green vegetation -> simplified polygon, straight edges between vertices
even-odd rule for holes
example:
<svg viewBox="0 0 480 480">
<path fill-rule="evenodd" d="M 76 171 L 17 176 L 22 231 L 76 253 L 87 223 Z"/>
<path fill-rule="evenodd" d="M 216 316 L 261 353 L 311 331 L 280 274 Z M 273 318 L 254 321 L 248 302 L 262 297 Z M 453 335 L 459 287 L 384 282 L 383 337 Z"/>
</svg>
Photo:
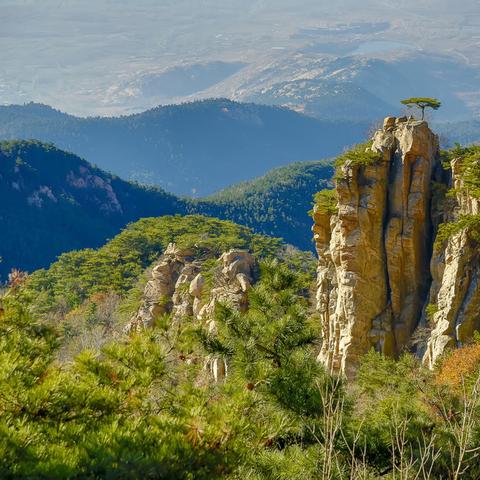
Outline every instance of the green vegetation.
<svg viewBox="0 0 480 480">
<path fill-rule="evenodd" d="M 47 266 L 61 253 L 85 247 L 96 248 L 115 235 L 128 223 L 143 217 L 165 215 L 185 212 L 184 202 L 158 188 L 149 188 L 126 182 L 93 166 L 76 156 L 58 149 L 54 146 L 36 141 L 0 142 L 0 196 L 3 200 L 0 206 L 0 224 L 3 239 L 0 243 L 0 255 L 3 260 L 0 264 L 0 279 L 5 280 L 12 267 L 28 271 Z"/>
<path fill-rule="evenodd" d="M 366 166 L 373 165 L 381 160 L 382 158 L 381 154 L 371 150 L 372 143 L 370 140 L 369 142 L 355 145 L 355 146 L 338 157 L 335 162 L 336 170 L 336 178 L 342 178 L 341 168 L 347 163 L 352 166 Z"/>
<path fill-rule="evenodd" d="M 104 246 L 65 253 L 47 270 L 39 270 L 28 276 L 16 271 L 11 277 L 0 307 L 0 479 L 115 479 L 338 480 L 383 479 L 426 480 L 434 478 L 477 480 L 480 476 L 480 345 L 473 343 L 444 356 L 434 371 L 427 370 L 413 355 L 405 354 L 398 359 L 386 358 L 372 350 L 361 359 L 357 378 L 348 380 L 326 371 L 316 358 L 321 344 L 321 325 L 310 295 L 316 264 L 310 253 L 297 251 L 277 238 L 263 236 L 242 225 L 198 215 L 170 215 L 133 222 Z M 217 304 L 211 323 L 189 317 L 175 322 L 169 314 L 163 315 L 152 329 L 128 337 L 121 331 L 126 319 L 138 308 L 151 266 L 172 241 L 201 262 L 208 290 L 214 286 L 219 254 L 232 248 L 247 249 L 259 259 L 259 279 L 248 292 L 249 309 L 241 312 L 226 304 Z M 272 228 L 287 228 L 307 190 L 325 186 L 330 164 L 314 162 L 282 168 L 256 181 L 238 185 L 203 201 L 182 203 L 190 209 L 215 208 L 223 215 L 244 214 L 243 221 L 266 225 L 272 218 Z M 93 175 L 96 197 L 90 190 L 84 199 L 91 215 L 103 205 L 116 210 L 116 179 L 55 149 L 36 142 L 3 144 L 2 157 L 11 182 L 21 170 L 22 189 L 34 175 L 33 203 L 58 205 L 66 178 L 72 187 L 83 189 Z M 436 240 L 440 242 L 465 229 L 474 241 L 480 242 L 480 216 L 462 215 L 456 222 L 441 225 Z M 462 174 L 469 191 L 476 195 L 478 149 L 456 149 L 448 155 L 463 158 Z M 58 189 L 38 190 L 38 173 L 44 152 L 59 162 Z M 337 169 L 346 163 L 369 166 L 382 159 L 364 144 L 338 158 Z M 319 211 L 330 215 L 336 213 L 336 192 L 324 188 L 313 197 Z M 445 188 L 435 183 L 433 205 L 440 211 L 445 198 Z M 216 383 L 209 370 L 217 365 L 226 366 L 227 375 Z M 429 319 L 439 309 L 432 303 L 425 308 Z M 131 184 L 121 184 L 133 195 L 139 194 Z M 75 206 L 81 197 L 69 198 L 68 202 Z M 70 176 L 72 168 L 85 176 Z M 283 214 L 284 225 L 274 219 Z"/>
<path fill-rule="evenodd" d="M 235 434 L 234 415 L 239 413 L 230 405 L 214 401 L 214 392 L 195 387 L 192 381 L 195 369 L 188 369 L 171 355 L 156 334 L 141 336 L 127 343 L 112 344 L 103 348 L 101 357 L 85 350 L 71 365 L 57 365 L 52 361 L 56 345 L 55 332 L 37 323 L 20 311 L 9 311 L 0 324 L 0 352 L 2 405 L 0 409 L 0 477 L 40 479 L 103 478 L 211 479 L 220 478 L 234 466 L 237 454 L 230 440 Z"/>
<path fill-rule="evenodd" d="M 475 198 L 480 198 L 480 146 L 473 146 L 463 147 L 458 144 L 448 152 L 448 160 L 454 160 L 459 159 L 460 163 L 460 172 L 463 183 L 463 190 Z"/>
<path fill-rule="evenodd" d="M 371 141 L 366 143 L 355 145 L 355 146 L 338 157 L 337 158 L 335 164 L 337 168 L 342 166 L 346 163 L 349 162 L 350 165 L 371 165 L 381 160 L 381 154 L 378 153 L 371 150 L 372 143 Z"/>
<path fill-rule="evenodd" d="M 441 106 L 441 102 L 438 99 L 426 97 L 413 97 L 401 101 L 402 104 L 407 106 L 407 107 L 411 108 L 415 107 L 420 109 L 422 114 L 421 119 L 424 120 L 425 116 L 425 109 L 430 108 L 434 110 L 438 110 Z"/>
<path fill-rule="evenodd" d="M 464 230 L 466 230 L 469 237 L 477 242 L 480 242 L 480 215 L 461 215 L 456 221 L 444 223 L 439 226 L 437 235 L 435 241 L 435 248 L 440 248 L 443 243 L 453 236 Z"/>
<path fill-rule="evenodd" d="M 280 240 L 255 234 L 249 229 L 233 223 L 196 215 L 184 216 L 166 216 L 158 218 L 146 218 L 130 225 L 112 240 L 98 250 L 89 249 L 65 253 L 47 270 L 36 271 L 30 277 L 24 290 L 25 294 L 36 298 L 35 305 L 39 312 L 49 312 L 56 310 L 70 311 L 94 294 L 109 293 L 124 295 L 135 286 L 140 276 L 163 252 L 170 242 L 174 242 L 181 248 L 191 249 L 198 257 L 207 252 L 211 255 L 217 256 L 232 248 L 247 249 L 261 258 L 281 252 L 282 244 Z"/>
<path fill-rule="evenodd" d="M 325 189 L 318 192 L 314 195 L 314 204 L 318 212 L 328 215 L 333 215 L 337 213 L 337 195 L 335 190 L 329 189 Z M 313 211 L 310 212 L 313 213 Z"/>
<path fill-rule="evenodd" d="M 474 146 L 463 147 L 458 144 L 444 154 L 445 160 L 445 168 L 451 169 L 450 162 L 454 160 L 459 162 L 459 174 L 462 181 L 459 190 L 451 189 L 446 196 L 454 197 L 458 194 L 463 195 L 467 195 L 474 198 L 480 198 L 480 146 Z M 438 249 L 451 237 L 465 230 L 471 239 L 480 243 L 480 215 L 468 214 L 461 214 L 453 221 L 441 224 L 438 229 L 434 247 Z"/>
<path fill-rule="evenodd" d="M 231 220 L 251 228 L 258 233 L 283 238 L 286 242 L 304 250 L 312 250 L 311 233 L 311 219 L 307 213 L 311 206 L 310 200 L 314 193 L 328 185 L 333 174 L 333 166 L 331 161 L 318 161 L 293 164 L 273 170 L 266 175 L 251 181 L 238 184 L 209 197 L 189 203 L 189 211 Z"/>
<path fill-rule="evenodd" d="M 429 320 L 432 320 L 434 316 L 438 311 L 438 305 L 433 303 L 430 303 L 426 306 L 425 311 L 426 315 Z"/>
<path fill-rule="evenodd" d="M 357 380 L 346 384 L 342 379 L 328 374 L 315 359 L 319 338 L 319 321 L 310 316 L 301 276 L 278 260 L 262 261 L 260 282 L 250 291 L 250 310 L 241 314 L 222 304 L 216 311 L 217 336 L 197 323 L 171 324 L 167 320 L 152 331 L 104 345 L 99 353 L 88 349 L 66 364 L 56 360 L 62 339 L 55 328 L 38 322 L 27 313 L 19 285 L 10 292 L 0 323 L 0 477 L 41 479 L 108 478 L 271 480 L 278 479 L 348 479 L 445 478 L 473 480 L 480 476 L 477 454 L 480 437 L 480 358 L 478 346 L 469 346 L 444 359 L 435 373 L 425 370 L 412 355 L 404 355 L 400 360 L 388 359 L 372 351 L 362 361 Z M 228 377 L 215 384 L 203 367 L 207 357 L 228 362 Z M 462 380 L 452 375 L 452 365 L 462 365 Z"/>
</svg>

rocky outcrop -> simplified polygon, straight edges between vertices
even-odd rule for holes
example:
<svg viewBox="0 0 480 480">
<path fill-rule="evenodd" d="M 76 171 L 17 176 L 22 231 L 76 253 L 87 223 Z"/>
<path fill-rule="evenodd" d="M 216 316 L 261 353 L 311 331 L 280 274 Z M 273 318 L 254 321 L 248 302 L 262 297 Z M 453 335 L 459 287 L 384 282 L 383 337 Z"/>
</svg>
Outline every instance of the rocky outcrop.
<svg viewBox="0 0 480 480">
<path fill-rule="evenodd" d="M 432 258 L 431 269 L 433 279 L 429 297 L 429 306 L 424 313 L 424 324 L 429 324 L 432 328 L 423 360 L 432 368 L 439 357 L 444 353 L 447 348 L 460 347 L 471 340 L 475 331 L 480 331 L 480 259 L 478 242 L 470 236 L 469 228 L 465 228 L 454 234 L 441 245 L 437 245 Z M 452 184 L 456 191 L 457 209 L 448 217 L 457 217 L 461 215 L 478 215 L 480 211 L 480 199 L 474 197 L 464 188 L 461 169 L 462 163 L 461 159 L 454 159 L 452 163 Z"/>
<path fill-rule="evenodd" d="M 247 252 L 238 250 L 231 250 L 225 253 L 218 259 L 219 267 L 208 273 L 213 277 L 213 285 L 208 288 L 203 269 L 204 262 L 211 257 L 204 257 L 200 261 L 195 255 L 193 251 L 180 249 L 174 244 L 170 244 L 156 265 L 152 268 L 151 277 L 145 287 L 141 305 L 124 330 L 128 333 L 153 327 L 157 318 L 164 314 L 171 313 L 173 321 L 180 321 L 188 317 L 208 322 L 210 330 L 214 329 L 214 315 L 215 307 L 219 302 L 227 304 L 243 312 L 247 307 L 248 301 L 248 290 L 255 279 L 256 262 L 253 256 Z"/>
<path fill-rule="evenodd" d="M 245 311 L 247 307 L 248 301 L 247 293 L 254 279 L 255 261 L 254 257 L 246 252 L 231 250 L 221 256 L 219 260 L 223 267 L 217 276 L 216 281 L 216 285 L 211 291 L 209 300 L 200 310 L 197 318 L 204 319 L 209 322 L 209 329 L 214 332 L 215 324 L 213 316 L 217 303 L 226 303 L 241 311 Z"/>
<path fill-rule="evenodd" d="M 432 175 L 438 163 L 438 140 L 426 123 L 405 118 L 397 119 L 390 117 L 385 120 L 384 127 L 375 134 L 370 145 L 365 148 L 371 153 L 364 158 L 347 160 L 338 170 L 336 183 L 337 201 L 337 213 L 332 215 L 316 207 L 314 211 L 314 237 L 319 258 L 317 294 L 317 306 L 322 319 L 323 343 L 319 359 L 331 369 L 352 374 L 360 357 L 372 347 L 385 354 L 395 356 L 406 346 L 419 321 L 430 283 L 429 267 L 431 244 L 431 229 L 430 212 Z"/>
<path fill-rule="evenodd" d="M 125 333 L 130 333 L 153 327 L 156 319 L 164 314 L 172 312 L 179 314 L 190 313 L 192 305 L 191 299 L 185 295 L 183 286 L 193 279 L 194 274 L 200 269 L 200 265 L 195 264 L 192 251 L 179 249 L 175 244 L 170 244 L 165 251 L 160 260 L 152 269 L 151 276 L 145 287 L 141 306 L 125 328 Z"/>
<path fill-rule="evenodd" d="M 205 270 L 204 265 L 212 257 L 203 255 L 201 259 L 197 258 L 193 251 L 179 249 L 175 244 L 170 244 L 156 265 L 152 269 L 151 276 L 145 288 L 141 306 L 125 328 L 126 334 L 154 327 L 156 319 L 165 314 L 170 314 L 173 323 L 191 319 L 203 322 L 210 333 L 216 333 L 215 308 L 220 303 L 227 304 L 240 311 L 245 311 L 248 305 L 248 290 L 256 279 L 256 262 L 254 257 L 247 252 L 239 250 L 231 250 L 223 254 L 217 261 L 218 265 L 210 270 Z M 226 375 L 227 365 L 224 359 L 212 356 L 205 360 L 205 367 L 210 370 L 216 381 Z M 207 281 L 206 274 L 211 278 L 210 286 Z"/>
</svg>

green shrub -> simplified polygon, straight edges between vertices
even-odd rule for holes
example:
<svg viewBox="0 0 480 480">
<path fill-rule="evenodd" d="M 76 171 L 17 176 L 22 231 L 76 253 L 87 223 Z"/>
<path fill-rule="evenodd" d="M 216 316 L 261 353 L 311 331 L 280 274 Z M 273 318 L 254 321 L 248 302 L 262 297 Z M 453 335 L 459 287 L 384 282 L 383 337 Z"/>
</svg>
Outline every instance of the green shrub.
<svg viewBox="0 0 480 480">
<path fill-rule="evenodd" d="M 462 147 L 458 144 L 448 152 L 449 161 L 460 158 L 461 160 L 461 175 L 464 185 L 464 190 L 468 191 L 468 194 L 476 198 L 480 198 L 480 146 L 474 146 Z"/>
<path fill-rule="evenodd" d="M 429 303 L 426 308 L 425 311 L 426 314 L 428 319 L 431 320 L 432 320 L 434 316 L 438 311 L 438 305 L 433 303 Z"/>
<path fill-rule="evenodd" d="M 314 194 L 314 205 L 319 213 L 328 215 L 332 215 L 336 214 L 338 210 L 337 205 L 337 195 L 335 190 L 329 189 L 324 189 Z M 311 210 L 309 215 L 313 215 L 313 210 Z"/>
<path fill-rule="evenodd" d="M 480 215 L 461 215 L 456 221 L 452 222 L 444 223 L 439 226 L 437 235 L 435 240 L 434 247 L 437 250 L 441 248 L 444 242 L 461 231 L 466 230 L 469 237 L 476 242 L 480 242 Z"/>
<path fill-rule="evenodd" d="M 358 144 L 338 157 L 335 162 L 337 169 L 343 165 L 348 162 L 352 165 L 365 165 L 365 166 L 374 164 L 382 159 L 382 157 L 380 153 L 372 151 L 371 148 L 373 143 L 374 142 L 370 141 L 362 144 Z"/>
</svg>

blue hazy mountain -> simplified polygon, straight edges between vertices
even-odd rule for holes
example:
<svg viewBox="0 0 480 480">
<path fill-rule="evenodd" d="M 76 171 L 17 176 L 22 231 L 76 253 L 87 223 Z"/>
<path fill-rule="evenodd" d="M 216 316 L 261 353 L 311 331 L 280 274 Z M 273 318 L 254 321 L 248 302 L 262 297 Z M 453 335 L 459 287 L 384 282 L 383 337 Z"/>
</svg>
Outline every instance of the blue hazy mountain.
<svg viewBox="0 0 480 480">
<path fill-rule="evenodd" d="M 299 114 L 285 108 L 240 103 L 218 99 L 157 108 L 139 114 L 107 118 L 103 117 L 81 118 L 62 113 L 44 105 L 33 104 L 0 107 L 0 140 L 19 139 L 34 139 L 53 143 L 60 148 L 76 153 L 90 162 L 123 178 L 157 185 L 175 194 L 205 196 L 233 184 L 265 174 L 268 170 L 294 162 L 330 157 L 364 138 L 369 126 L 367 122 L 353 121 L 324 121 Z"/>
</svg>

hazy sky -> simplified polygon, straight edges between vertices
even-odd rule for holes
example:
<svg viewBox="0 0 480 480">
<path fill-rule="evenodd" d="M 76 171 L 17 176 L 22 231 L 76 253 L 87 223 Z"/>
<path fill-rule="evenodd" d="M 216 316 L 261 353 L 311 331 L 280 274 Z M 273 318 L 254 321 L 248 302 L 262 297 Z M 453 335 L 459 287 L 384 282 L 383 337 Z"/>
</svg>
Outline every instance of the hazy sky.
<svg viewBox="0 0 480 480">
<path fill-rule="evenodd" d="M 148 72 L 167 69 L 180 64 L 213 61 L 269 62 L 272 55 L 284 50 L 294 55 L 303 42 L 294 34 L 304 28 L 315 28 L 357 22 L 390 22 L 389 30 L 376 34 L 377 39 L 403 41 L 457 58 L 462 62 L 478 65 L 480 61 L 480 8 L 477 0 L 311 0 L 0 0 L 0 16 L 2 23 L 0 34 L 0 103 L 22 103 L 32 100 L 44 102 L 80 114 L 96 113 L 105 114 L 126 111 L 122 98 L 135 95 L 125 85 Z M 329 42 L 355 41 L 353 33 L 328 38 Z M 135 108 L 135 101 L 131 100 L 128 108 Z"/>
</svg>

